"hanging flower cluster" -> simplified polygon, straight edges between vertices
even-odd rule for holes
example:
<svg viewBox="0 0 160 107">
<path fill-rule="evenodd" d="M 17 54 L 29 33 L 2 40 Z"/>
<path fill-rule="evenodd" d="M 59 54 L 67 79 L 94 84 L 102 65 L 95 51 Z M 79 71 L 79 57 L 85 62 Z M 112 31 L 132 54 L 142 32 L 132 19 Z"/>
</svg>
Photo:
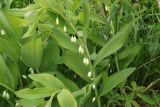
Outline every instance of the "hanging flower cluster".
<svg viewBox="0 0 160 107">
<path fill-rule="evenodd" d="M 9 94 L 5 89 L 2 94 L 2 97 L 8 99 L 10 99 L 10 95 Z"/>
<path fill-rule="evenodd" d="M 71 43 L 76 43 L 77 39 L 75 36 L 71 36 Z"/>
</svg>

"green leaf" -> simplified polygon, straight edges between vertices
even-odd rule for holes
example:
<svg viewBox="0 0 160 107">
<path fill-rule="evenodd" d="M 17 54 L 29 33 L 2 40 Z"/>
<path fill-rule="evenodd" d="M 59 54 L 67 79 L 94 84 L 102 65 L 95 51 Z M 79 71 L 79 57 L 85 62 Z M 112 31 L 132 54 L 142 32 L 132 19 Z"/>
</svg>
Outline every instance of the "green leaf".
<svg viewBox="0 0 160 107">
<path fill-rule="evenodd" d="M 21 56 L 24 63 L 25 64 L 29 67 L 33 68 L 37 70 L 39 67 L 40 66 L 43 54 L 43 50 L 41 38 L 37 39 L 35 39 L 31 41 L 30 41 L 22 46 L 21 51 Z"/>
<path fill-rule="evenodd" d="M 57 92 L 53 93 L 52 95 L 45 105 L 45 107 L 52 107 L 52 101 L 56 93 Z"/>
<path fill-rule="evenodd" d="M 17 91 L 16 94 L 18 97 L 26 99 L 31 99 L 29 100 L 33 99 L 36 99 L 48 97 L 52 95 L 54 93 L 59 91 L 59 89 L 50 88 L 46 87 L 40 87 L 42 88 L 38 88 L 30 89 L 28 88 Z"/>
<path fill-rule="evenodd" d="M 48 3 L 48 0 L 44 1 L 46 0 L 34 0 L 35 3 L 44 8 L 49 8 L 50 7 Z M 47 2 L 46 3 L 46 1 L 47 1 Z"/>
<path fill-rule="evenodd" d="M 88 105 L 91 105 L 89 104 L 88 103 L 92 102 L 91 101 L 93 99 L 88 99 L 91 97 L 92 85 L 89 84 L 79 90 L 74 92 L 73 95 L 77 98 L 79 99 L 79 105 L 83 106 L 86 105 L 86 102 Z M 89 101 L 87 100 L 91 100 Z M 92 104 L 93 104 L 94 103 L 92 103 Z M 88 107 L 88 106 L 87 105 L 87 107 Z"/>
<path fill-rule="evenodd" d="M 24 15 L 28 12 L 34 10 L 36 10 L 40 7 L 36 4 L 31 4 L 29 5 L 24 8 L 13 8 L 6 11 L 11 15 L 20 17 L 24 17 Z"/>
<path fill-rule="evenodd" d="M 40 83 L 41 84 L 46 87 L 54 88 L 57 89 L 61 89 L 65 88 L 64 84 L 58 79 L 52 75 L 43 73 L 41 74 L 30 74 L 29 77 L 33 80 Z"/>
<path fill-rule="evenodd" d="M 70 8 L 71 6 L 71 10 L 73 13 L 76 12 L 77 8 L 78 9 L 80 5 L 80 0 L 74 0 L 73 3 L 74 1 L 73 5 L 72 2 Z"/>
<path fill-rule="evenodd" d="M 60 54 L 60 50 L 58 45 L 56 41 L 50 40 L 48 41 L 47 41 L 43 51 L 43 56 L 40 68 L 39 67 L 40 71 L 50 71 L 50 70 L 54 71 L 55 70 L 57 65 L 56 66 L 56 62 L 58 59 Z"/>
<path fill-rule="evenodd" d="M 141 45 L 139 44 L 135 44 L 130 46 L 129 47 L 120 53 L 118 55 L 118 60 L 120 68 L 125 68 L 126 67 L 131 63 L 138 53 L 141 47 Z"/>
<path fill-rule="evenodd" d="M 83 26 L 84 30 L 84 34 L 86 35 L 87 33 L 87 29 L 89 25 L 90 17 L 90 10 L 91 12 L 89 2 L 88 0 L 82 0 L 83 12 L 83 20 L 84 28 Z"/>
<path fill-rule="evenodd" d="M 140 107 L 140 105 L 138 104 L 139 103 L 131 99 L 130 101 L 134 107 Z"/>
<path fill-rule="evenodd" d="M 20 74 L 19 65 L 11 60 L 7 60 L 6 63 L 8 65 L 8 69 L 9 68 L 11 73 L 12 73 L 15 83 L 15 88 L 16 88 L 19 82 L 20 76 Z"/>
<path fill-rule="evenodd" d="M 94 66 L 95 66 L 102 60 L 106 57 L 112 54 L 121 48 L 127 39 L 129 32 L 134 21 L 134 20 L 132 21 L 128 24 L 121 28 L 121 30 L 112 38 L 110 38 L 112 39 L 108 41 L 98 53 L 98 54 L 94 62 Z"/>
<path fill-rule="evenodd" d="M 4 61 L 1 55 L 0 56 L 0 83 L 4 84 L 13 89 L 14 89 L 15 85 L 15 82 L 13 76 L 8 67 Z"/>
<path fill-rule="evenodd" d="M 10 21 L 8 17 L 11 17 L 11 16 L 6 13 L 7 12 L 0 9 L 0 27 L 6 32 L 8 36 L 15 40 L 16 40 L 20 37 L 19 36 L 15 29 L 15 26 L 18 26 L 16 25 L 13 26 L 11 22 L 11 20 Z M 10 18 L 11 19 L 13 18 Z"/>
<path fill-rule="evenodd" d="M 61 74 L 62 73 L 57 72 L 56 75 L 56 77 L 60 79 L 67 88 L 69 91 L 73 92 L 79 90 L 79 88 L 76 83 L 75 83 Z"/>
<path fill-rule="evenodd" d="M 6 53 L 8 57 L 12 60 L 16 62 L 17 61 L 19 60 L 20 56 L 19 46 L 18 45 L 15 41 L 7 39 L 1 38 L 0 39 L 0 50 L 1 50 L 5 53 Z"/>
<path fill-rule="evenodd" d="M 78 107 L 77 104 L 76 100 L 72 94 L 66 89 L 63 89 L 57 96 L 58 101 L 61 107 Z"/>
<path fill-rule="evenodd" d="M 130 101 L 126 101 L 125 103 L 125 107 L 132 107 L 131 102 Z"/>
<path fill-rule="evenodd" d="M 61 30 L 60 31 L 57 27 L 53 27 L 53 31 L 52 29 L 53 34 L 51 35 L 53 39 L 55 39 L 62 48 L 63 46 L 63 48 L 71 50 L 75 52 L 78 52 L 78 47 L 79 47 L 77 43 L 71 43 L 70 37 Z"/>
<path fill-rule="evenodd" d="M 96 13 L 95 12 L 91 12 L 90 15 L 90 17 L 92 21 L 96 21 L 100 23 L 105 24 L 106 23 L 104 18 Z"/>
<path fill-rule="evenodd" d="M 145 102 L 149 104 L 153 105 L 157 103 L 156 99 L 153 99 L 155 98 L 148 96 L 150 95 L 141 94 L 137 94 L 137 96 L 143 100 Z"/>
<path fill-rule="evenodd" d="M 119 84 L 125 80 L 126 80 L 128 76 L 130 76 L 135 69 L 136 68 L 129 68 L 125 69 L 116 73 L 115 73 L 112 75 L 108 77 L 109 78 L 104 81 L 103 80 L 103 84 L 100 90 L 100 96 L 102 96 L 110 91 L 114 88 Z"/>
<path fill-rule="evenodd" d="M 44 99 L 42 98 L 40 99 L 33 99 L 35 100 L 31 99 L 30 100 L 28 99 L 21 99 L 17 102 L 24 107 L 33 107 L 37 105 L 39 105 L 45 103 Z"/>
<path fill-rule="evenodd" d="M 4 6 L 8 9 L 9 9 L 11 4 L 13 0 L 4 0 L 4 2 L 6 6 Z"/>
<path fill-rule="evenodd" d="M 83 23 L 84 25 L 83 29 L 85 37 L 87 37 L 87 29 L 89 25 L 90 17 L 90 13 L 91 9 L 90 8 L 89 1 L 87 0 L 82 0 L 83 14 Z"/>
<path fill-rule="evenodd" d="M 89 67 L 84 65 L 83 62 L 83 58 L 84 58 L 81 54 L 72 52 L 70 51 L 65 51 L 63 54 L 63 58 L 64 64 L 68 66 L 69 68 L 73 70 L 73 72 L 74 72 L 82 78 L 87 81 L 89 81 L 89 77 L 88 79 L 87 74 L 89 71 Z"/>
</svg>

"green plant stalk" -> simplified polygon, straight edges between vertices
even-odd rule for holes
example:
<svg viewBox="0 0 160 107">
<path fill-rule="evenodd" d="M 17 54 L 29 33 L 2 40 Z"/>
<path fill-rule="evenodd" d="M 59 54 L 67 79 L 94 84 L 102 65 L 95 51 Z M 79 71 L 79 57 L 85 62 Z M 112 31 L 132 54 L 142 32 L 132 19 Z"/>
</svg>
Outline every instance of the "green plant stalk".
<svg viewBox="0 0 160 107">
<path fill-rule="evenodd" d="M 82 40 L 82 41 L 84 45 L 85 50 L 89 59 L 90 61 L 90 57 L 89 51 L 87 47 L 87 45 L 86 36 L 84 36 Z M 95 70 L 95 66 L 92 65 L 91 60 L 89 63 L 89 64 L 91 71 L 91 72 L 93 75 L 93 76 L 94 81 L 97 75 Z M 95 87 L 95 91 L 94 89 L 95 93 L 98 106 L 98 107 L 102 107 L 101 106 L 100 96 L 99 98 L 97 87 Z M 77 37 L 80 37 L 77 32 L 75 33 L 79 36 Z"/>
<path fill-rule="evenodd" d="M 95 93 L 97 101 L 98 107 L 101 107 L 101 103 L 100 98 L 98 94 L 97 87 L 95 87 Z M 94 81 L 97 75 L 96 72 L 90 60 L 90 63 L 89 63 L 91 71 L 93 75 L 93 76 Z M 86 44 L 86 39 L 84 43 L 85 43 L 85 49 L 89 59 L 90 59 L 90 55 Z"/>
<path fill-rule="evenodd" d="M 115 53 L 115 58 L 116 68 L 118 72 L 120 71 L 118 62 L 117 53 L 116 51 Z"/>
</svg>

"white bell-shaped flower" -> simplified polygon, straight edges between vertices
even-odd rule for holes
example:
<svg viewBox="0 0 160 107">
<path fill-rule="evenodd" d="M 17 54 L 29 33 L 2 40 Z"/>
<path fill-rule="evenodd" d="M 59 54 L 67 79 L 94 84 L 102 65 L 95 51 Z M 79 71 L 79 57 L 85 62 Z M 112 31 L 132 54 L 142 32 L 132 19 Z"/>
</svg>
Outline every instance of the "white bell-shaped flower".
<svg viewBox="0 0 160 107">
<path fill-rule="evenodd" d="M 87 75 L 90 79 L 92 76 L 92 74 L 90 70 Z"/>
<path fill-rule="evenodd" d="M 65 25 L 63 29 L 65 33 L 66 31 L 67 33 L 67 29 Z"/>
<path fill-rule="evenodd" d="M 83 54 L 84 52 L 84 50 L 82 46 L 79 46 L 79 53 Z"/>
<path fill-rule="evenodd" d="M 109 8 L 106 4 L 105 6 L 105 11 L 108 12 L 109 10 Z"/>
<path fill-rule="evenodd" d="M 6 98 L 7 94 L 6 89 L 4 92 L 3 90 L 2 97 Z"/>
<path fill-rule="evenodd" d="M 56 21 L 56 25 L 59 25 L 59 18 L 57 16 Z"/>
<path fill-rule="evenodd" d="M 30 74 L 34 74 L 34 70 L 31 68 L 30 67 L 28 71 L 32 73 Z"/>
<path fill-rule="evenodd" d="M 90 64 L 89 63 L 89 59 L 85 57 L 84 56 L 83 63 L 86 65 Z"/>
<path fill-rule="evenodd" d="M 22 75 L 23 80 L 24 79 L 27 79 L 27 76 L 26 75 Z"/>
<path fill-rule="evenodd" d="M 16 101 L 15 107 L 18 107 L 19 105 L 18 101 L 17 103 Z"/>
<path fill-rule="evenodd" d="M 95 90 L 96 86 L 94 83 L 92 86 L 93 90 Z"/>
<path fill-rule="evenodd" d="M 3 36 L 7 34 L 6 33 L 3 29 L 1 32 L 2 37 Z"/>
<path fill-rule="evenodd" d="M 93 97 L 92 99 L 92 103 L 94 103 L 96 99 L 96 97 Z"/>
<path fill-rule="evenodd" d="M 75 36 L 71 36 L 71 42 L 74 43 L 78 40 L 77 39 Z"/>
<path fill-rule="evenodd" d="M 10 99 L 10 97 L 9 93 L 6 93 L 6 99 Z"/>
</svg>

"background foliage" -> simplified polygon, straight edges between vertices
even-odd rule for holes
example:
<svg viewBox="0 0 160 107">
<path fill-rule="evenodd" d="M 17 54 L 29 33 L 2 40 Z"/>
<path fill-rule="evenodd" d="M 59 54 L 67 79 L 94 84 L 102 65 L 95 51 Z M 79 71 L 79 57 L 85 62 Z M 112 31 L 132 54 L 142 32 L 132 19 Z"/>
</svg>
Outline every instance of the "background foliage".
<svg viewBox="0 0 160 107">
<path fill-rule="evenodd" d="M 72 107 L 143 107 L 156 107 L 160 106 L 160 96 L 159 92 L 160 60 L 160 21 L 159 17 L 160 5 L 160 0 L 1 0 L 0 3 L 0 65 L 0 105 L 3 107 Z"/>
</svg>

